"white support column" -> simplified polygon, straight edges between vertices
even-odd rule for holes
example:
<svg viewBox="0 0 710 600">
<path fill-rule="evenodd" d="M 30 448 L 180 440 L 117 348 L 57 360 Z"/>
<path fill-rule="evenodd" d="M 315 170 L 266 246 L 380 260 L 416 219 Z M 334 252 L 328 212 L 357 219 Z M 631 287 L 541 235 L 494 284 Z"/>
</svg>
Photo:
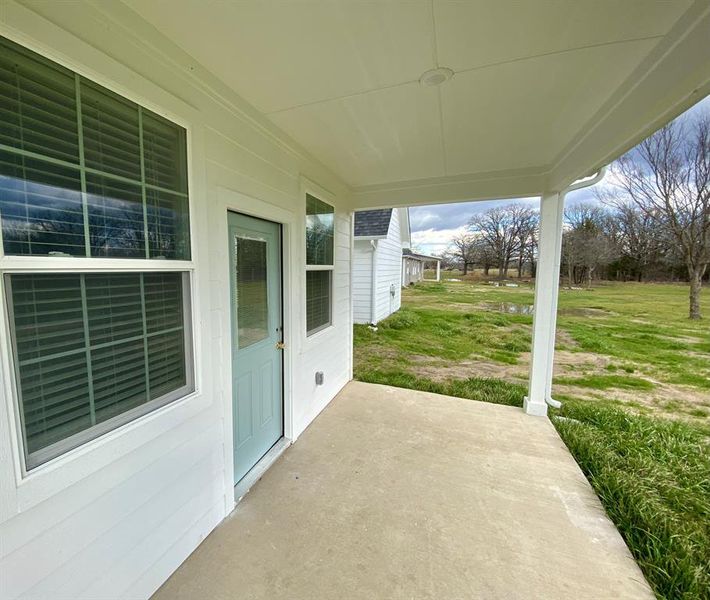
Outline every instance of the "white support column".
<svg viewBox="0 0 710 600">
<path fill-rule="evenodd" d="M 436 281 L 439 282 L 440 280 L 440 261 L 437 260 L 436 263 Z"/>
<path fill-rule="evenodd" d="M 524 409 L 527 414 L 539 416 L 547 415 L 547 400 L 551 395 L 559 282 L 563 221 L 564 193 L 546 193 L 541 198 L 538 261 L 535 282 L 532 351 L 528 394 L 524 402 Z"/>
</svg>

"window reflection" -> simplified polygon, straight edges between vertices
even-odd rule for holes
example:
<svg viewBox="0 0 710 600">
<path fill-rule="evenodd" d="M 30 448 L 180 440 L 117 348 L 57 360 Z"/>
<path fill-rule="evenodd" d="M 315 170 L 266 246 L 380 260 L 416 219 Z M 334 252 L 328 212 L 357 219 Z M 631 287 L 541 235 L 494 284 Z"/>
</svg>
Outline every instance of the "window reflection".
<svg viewBox="0 0 710 600">
<path fill-rule="evenodd" d="M 58 253 L 70 255 L 85 255 L 85 247 L 81 185 L 79 170 L 56 165 L 7 153 L 0 152 L 0 211 L 5 254 L 46 254 Z"/>
<path fill-rule="evenodd" d="M 306 218 L 306 265 L 333 265 L 334 214 L 334 208 L 326 203 L 310 195 L 307 195 Z"/>
<path fill-rule="evenodd" d="M 0 151 L 0 210 L 4 252 L 8 255 L 58 255 L 87 256 L 84 207 L 82 201 L 80 169 L 69 167 Z M 146 258 L 146 229 L 148 234 L 148 257 L 178 260 L 190 260 L 188 200 L 185 196 L 151 188 L 145 190 L 145 212 L 142 185 L 106 176 L 86 173 L 86 219 L 90 257 Z"/>
<path fill-rule="evenodd" d="M 190 256 L 189 235 L 188 202 L 186 197 L 165 191 L 148 188 L 146 192 L 148 227 L 148 239 L 150 258 L 160 258 L 182 260 L 188 260 Z"/>
<path fill-rule="evenodd" d="M 145 239 L 142 194 L 140 186 L 99 176 L 87 176 L 87 199 L 91 252 L 91 256 L 106 257 L 145 258 Z"/>
<path fill-rule="evenodd" d="M 240 237 L 235 237 L 236 265 L 236 293 L 238 336 L 238 344 L 240 349 L 245 348 L 268 337 L 268 296 L 267 273 L 267 241 Z"/>
</svg>

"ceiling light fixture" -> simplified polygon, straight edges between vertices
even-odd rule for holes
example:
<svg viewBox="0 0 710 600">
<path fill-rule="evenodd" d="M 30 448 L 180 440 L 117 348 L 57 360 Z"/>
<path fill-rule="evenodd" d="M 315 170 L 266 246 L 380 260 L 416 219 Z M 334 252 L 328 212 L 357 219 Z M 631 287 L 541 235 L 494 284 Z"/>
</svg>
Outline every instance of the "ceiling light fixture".
<svg viewBox="0 0 710 600">
<path fill-rule="evenodd" d="M 437 86 L 450 79 L 454 75 L 454 71 L 445 67 L 434 68 L 423 73 L 420 78 L 419 81 L 422 86 Z"/>
</svg>

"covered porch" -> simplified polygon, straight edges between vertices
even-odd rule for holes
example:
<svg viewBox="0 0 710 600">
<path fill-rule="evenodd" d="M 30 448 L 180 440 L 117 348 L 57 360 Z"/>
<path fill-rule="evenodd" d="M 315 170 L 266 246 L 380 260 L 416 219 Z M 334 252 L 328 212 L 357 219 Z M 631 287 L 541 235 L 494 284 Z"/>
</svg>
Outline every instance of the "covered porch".
<svg viewBox="0 0 710 600">
<path fill-rule="evenodd" d="M 352 381 L 257 483 L 230 515 L 153 596 L 158 600 L 242 598 L 435 598 L 653 598 L 652 594 L 617 530 L 606 516 L 599 501 L 548 419 L 528 419 L 521 409 Z"/>
</svg>

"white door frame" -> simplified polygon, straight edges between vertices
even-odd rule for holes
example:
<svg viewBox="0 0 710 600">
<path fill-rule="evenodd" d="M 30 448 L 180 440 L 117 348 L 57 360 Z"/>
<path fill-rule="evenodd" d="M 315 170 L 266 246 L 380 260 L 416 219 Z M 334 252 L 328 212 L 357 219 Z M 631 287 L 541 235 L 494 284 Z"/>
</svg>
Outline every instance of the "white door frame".
<svg viewBox="0 0 710 600">
<path fill-rule="evenodd" d="M 209 229 L 214 239 L 211 244 L 210 275 L 211 297 L 215 298 L 210 308 L 217 331 L 210 332 L 215 345 L 219 339 L 219 365 L 215 365 L 215 369 L 219 369 L 219 387 L 223 416 L 225 493 L 228 513 L 234 508 L 234 502 L 228 499 L 233 495 L 227 491 L 234 489 L 233 420 L 231 356 L 231 308 L 228 245 L 224 240 L 228 240 L 228 212 L 235 212 L 280 224 L 282 231 L 281 258 L 282 264 L 283 338 L 285 345 L 283 357 L 283 439 L 287 442 L 293 439 L 293 390 L 292 367 L 297 334 L 294 327 L 292 298 L 296 297 L 294 282 L 295 241 L 297 217 L 296 213 L 224 187 L 217 187 L 210 212 L 212 222 Z"/>
</svg>

